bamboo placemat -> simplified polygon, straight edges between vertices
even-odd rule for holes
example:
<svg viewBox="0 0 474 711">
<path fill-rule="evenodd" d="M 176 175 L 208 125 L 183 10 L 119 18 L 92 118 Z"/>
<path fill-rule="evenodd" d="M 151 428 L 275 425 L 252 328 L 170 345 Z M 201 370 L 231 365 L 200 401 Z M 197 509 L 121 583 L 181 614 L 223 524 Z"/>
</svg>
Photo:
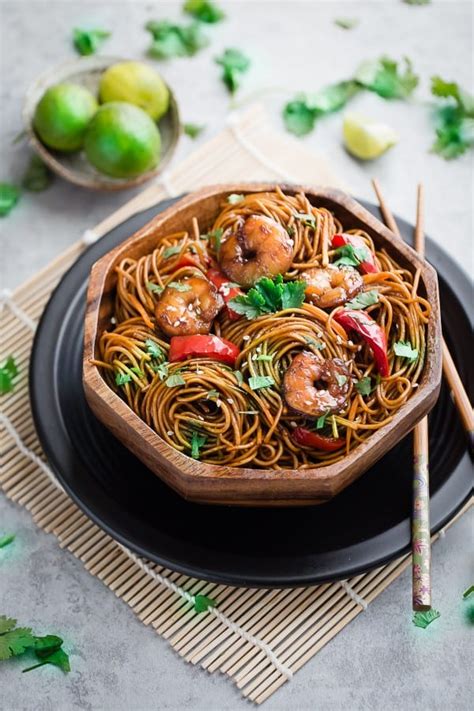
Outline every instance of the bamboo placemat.
<svg viewBox="0 0 474 711">
<path fill-rule="evenodd" d="M 66 270 L 89 244 L 129 217 L 156 204 L 163 199 L 207 184 L 240 180 L 283 180 L 302 183 L 341 186 L 324 161 L 308 152 L 304 145 L 282 135 L 270 126 L 262 108 L 254 106 L 239 116 L 231 116 L 226 129 L 204 145 L 108 218 L 84 234 L 83 238 L 14 292 L 2 291 L 1 360 L 13 352 L 20 371 L 14 391 L 2 398 L 0 442 L 0 484 L 6 496 L 28 510 L 38 527 L 57 536 L 61 548 L 66 548 L 84 563 L 85 568 L 127 603 L 144 624 L 153 626 L 186 661 L 200 665 L 209 672 L 220 671 L 231 677 L 247 698 L 259 704 L 269 697 L 384 590 L 410 563 L 410 556 L 403 557 L 388 565 L 344 581 L 305 588 L 262 590 L 230 587 L 196 580 L 140 559 L 115 541 L 84 515 L 63 491 L 47 465 L 34 429 L 28 395 L 28 365 L 34 330 L 52 291 Z M 193 600 L 198 593 L 208 595 L 217 601 L 217 606 L 204 613 L 193 612 Z"/>
</svg>

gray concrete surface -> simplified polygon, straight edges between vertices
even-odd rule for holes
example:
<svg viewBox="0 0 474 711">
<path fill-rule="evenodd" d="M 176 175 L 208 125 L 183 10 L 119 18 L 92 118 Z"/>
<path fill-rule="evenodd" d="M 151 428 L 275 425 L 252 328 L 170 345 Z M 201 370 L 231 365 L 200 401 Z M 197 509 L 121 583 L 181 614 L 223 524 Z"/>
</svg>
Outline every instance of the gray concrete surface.
<svg viewBox="0 0 474 711">
<path fill-rule="evenodd" d="M 361 60 L 387 53 L 395 57 L 410 56 L 423 81 L 411 103 L 387 103 L 370 94 L 359 97 L 353 107 L 390 123 L 401 135 L 400 145 L 373 165 L 362 165 L 349 158 L 340 144 L 341 115 L 330 117 L 304 142 L 324 154 L 357 195 L 371 198 L 369 177 L 378 176 L 394 210 L 409 220 L 414 214 L 416 181 L 424 180 L 427 194 L 427 230 L 466 269 L 472 271 L 472 209 L 473 163 L 469 155 L 449 164 L 428 152 L 432 137 L 427 104 L 430 75 L 438 73 L 472 87 L 472 3 L 436 0 L 428 7 L 413 7 L 396 0 L 384 2 L 289 2 L 222 2 L 228 11 L 228 22 L 207 29 L 213 44 L 198 56 L 160 64 L 161 70 L 178 95 L 184 120 L 208 125 L 201 142 L 221 128 L 230 104 L 211 58 L 227 46 L 241 46 L 255 61 L 238 101 L 252 95 L 264 97 L 272 121 L 281 126 L 280 107 L 295 91 L 316 89 L 325 83 L 347 77 Z M 0 665 L 0 707 L 6 711 L 79 711 L 232 710 L 246 706 L 229 680 L 186 665 L 153 631 L 142 626 L 125 605 L 89 575 L 69 553 L 60 550 L 55 539 L 36 530 L 27 512 L 0 497 L 0 531 L 16 532 L 17 542 L 0 553 L 0 610 L 39 630 L 63 633 L 74 669 L 68 677 L 49 667 L 23 676 L 20 661 Z M 294 709 L 408 710 L 467 709 L 472 695 L 472 646 L 461 593 L 473 581 L 471 512 L 434 549 L 434 604 L 443 612 L 440 620 L 425 631 L 415 629 L 410 623 L 410 577 L 408 571 L 265 705 L 268 711 Z M 118 56 L 141 57 L 150 39 L 141 27 L 149 17 L 180 17 L 180 3 L 1 1 L 1 152 L 0 179 L 18 179 L 29 156 L 25 146 L 11 142 L 21 127 L 21 104 L 26 88 L 39 72 L 74 55 L 70 45 L 71 28 L 88 23 L 114 31 L 102 53 Z M 82 191 L 58 180 L 46 193 L 25 195 L 13 213 L 1 223 L 0 285 L 14 288 L 75 240 L 87 228 L 121 205 L 131 194 L 104 195 Z M 359 28 L 346 32 L 332 24 L 335 17 L 359 17 Z M 176 160 L 187 154 L 197 144 L 183 137 Z"/>
</svg>

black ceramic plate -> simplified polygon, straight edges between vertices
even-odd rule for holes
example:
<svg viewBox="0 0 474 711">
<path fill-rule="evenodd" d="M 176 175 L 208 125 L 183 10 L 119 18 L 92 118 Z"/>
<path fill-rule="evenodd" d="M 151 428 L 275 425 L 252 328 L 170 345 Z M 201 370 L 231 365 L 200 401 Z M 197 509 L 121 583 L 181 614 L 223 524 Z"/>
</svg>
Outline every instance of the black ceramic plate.
<svg viewBox="0 0 474 711">
<path fill-rule="evenodd" d="M 407 437 L 360 479 L 327 504 L 308 508 L 258 509 L 207 506 L 185 502 L 154 475 L 96 420 L 86 403 L 81 382 L 83 325 L 87 282 L 91 264 L 172 203 L 168 201 L 129 220 L 89 248 L 68 271 L 53 294 L 45 310 L 35 338 L 30 367 L 30 388 L 34 419 L 42 446 L 56 475 L 77 505 L 111 536 L 148 559 L 197 578 L 245 586 L 294 586 L 344 578 L 384 563 L 407 551 L 410 545 L 411 459 L 411 437 Z M 430 416 L 431 516 L 433 530 L 439 529 L 459 509 L 471 492 L 471 463 L 466 453 L 464 435 L 448 391 L 444 386 L 437 405 Z M 464 382 L 473 390 L 473 361 L 469 359 L 470 325 L 464 306 L 470 300 L 469 282 L 446 253 L 429 240 L 426 253 L 439 272 L 444 332 Z M 405 236 L 410 238 L 412 227 L 401 220 L 397 221 Z M 375 206 L 365 206 L 378 216 Z"/>
</svg>

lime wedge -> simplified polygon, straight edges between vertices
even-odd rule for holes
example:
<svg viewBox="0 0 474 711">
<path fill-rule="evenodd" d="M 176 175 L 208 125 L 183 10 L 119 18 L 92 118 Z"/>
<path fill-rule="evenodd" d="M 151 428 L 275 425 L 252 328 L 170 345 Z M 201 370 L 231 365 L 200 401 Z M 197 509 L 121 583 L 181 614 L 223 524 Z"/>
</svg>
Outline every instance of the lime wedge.
<svg viewBox="0 0 474 711">
<path fill-rule="evenodd" d="M 398 136 L 394 130 L 389 126 L 385 124 L 373 121 L 355 112 L 349 112 L 344 116 L 343 131 L 344 139 L 347 150 L 356 157 L 362 160 L 372 160 L 380 156 L 398 142 Z"/>
</svg>

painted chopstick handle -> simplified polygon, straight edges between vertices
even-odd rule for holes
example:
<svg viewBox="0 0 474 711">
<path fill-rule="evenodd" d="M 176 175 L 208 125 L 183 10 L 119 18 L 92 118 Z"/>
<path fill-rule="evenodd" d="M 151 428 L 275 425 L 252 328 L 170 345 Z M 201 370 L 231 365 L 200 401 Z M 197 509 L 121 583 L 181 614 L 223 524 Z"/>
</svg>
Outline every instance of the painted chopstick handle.
<svg viewBox="0 0 474 711">
<path fill-rule="evenodd" d="M 412 540 L 412 554 L 413 558 L 412 569 L 413 610 L 418 611 L 431 609 L 431 551 L 429 502 L 429 468 L 428 445 L 428 422 L 426 417 L 416 425 L 414 432 L 414 468 L 413 491 Z"/>
</svg>

